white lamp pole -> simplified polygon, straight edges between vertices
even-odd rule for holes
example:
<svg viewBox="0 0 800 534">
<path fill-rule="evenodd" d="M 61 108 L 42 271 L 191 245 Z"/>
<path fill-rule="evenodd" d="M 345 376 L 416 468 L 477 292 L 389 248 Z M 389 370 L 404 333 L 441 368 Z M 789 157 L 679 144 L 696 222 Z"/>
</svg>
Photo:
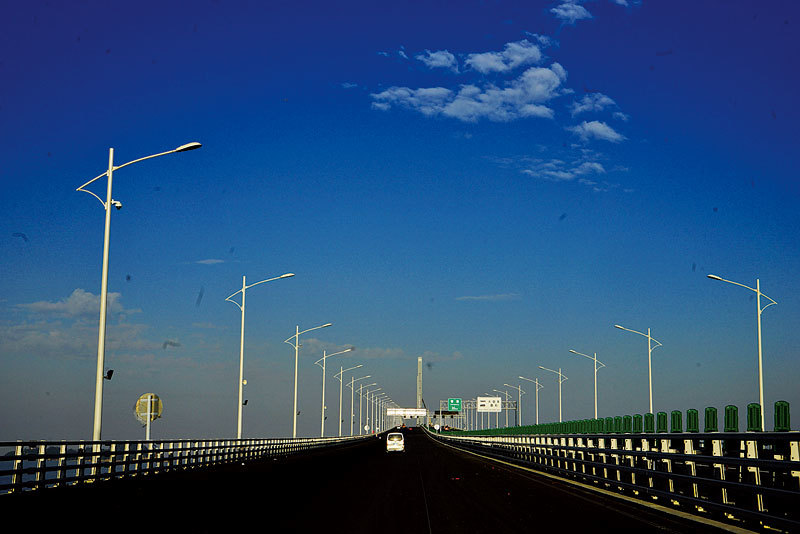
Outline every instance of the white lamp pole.
<svg viewBox="0 0 800 534">
<path fill-rule="evenodd" d="M 365 387 L 367 388 L 374 385 L 377 385 L 377 383 L 372 383 L 365 386 L 362 384 L 360 384 L 359 389 L 359 435 L 361 435 L 363 431 L 362 418 L 362 406 L 363 394 L 362 392 Z"/>
<path fill-rule="evenodd" d="M 101 440 L 103 397 L 103 386 L 105 345 L 107 310 L 107 293 L 110 238 L 110 210 L 112 206 L 119 210 L 122 206 L 122 202 L 112 199 L 112 183 L 113 172 L 134 163 L 169 154 L 197 149 L 201 147 L 201 143 L 193 142 L 168 151 L 136 159 L 118 166 L 114 166 L 114 149 L 110 147 L 108 170 L 77 188 L 76 190 L 88 193 L 98 199 L 104 207 L 105 212 L 104 242 L 101 281 L 100 312 L 98 335 L 97 364 L 93 432 L 93 441 Z M 95 193 L 84 188 L 105 175 L 107 178 L 107 185 L 106 200 L 104 201 Z"/>
<path fill-rule="evenodd" d="M 351 377 L 351 381 L 349 386 L 351 390 L 351 400 L 350 409 L 351 413 L 350 424 L 350 436 L 354 436 L 354 428 L 353 430 L 354 422 L 354 383 L 361 380 L 366 379 L 371 377 L 371 375 L 367 375 L 356 379 L 353 377 Z M 361 388 L 358 394 L 361 395 Z"/>
<path fill-rule="evenodd" d="M 721 281 L 740 286 L 755 292 L 757 296 L 757 329 L 758 351 L 758 369 L 759 391 L 759 402 L 761 409 L 761 430 L 764 431 L 765 427 L 765 423 L 763 383 L 762 350 L 761 315 L 764 310 L 770 306 L 778 303 L 760 291 L 760 280 L 756 279 L 756 287 L 755 289 L 740 283 L 734 282 L 715 275 L 707 275 L 708 278 Z M 760 303 L 762 296 L 771 302 L 762 308 Z"/>
<path fill-rule="evenodd" d="M 322 361 L 321 369 L 322 367 L 322 396 L 321 419 L 321 437 L 324 437 L 325 406 L 325 391 L 326 369 L 326 359 L 336 355 L 352 351 L 356 348 L 351 346 L 350 348 L 328 355 L 324 349 L 322 358 L 314 363 L 319 366 Z M 340 409 L 341 407 L 341 390 L 340 392 Z"/>
<path fill-rule="evenodd" d="M 599 368 L 607 366 L 598 360 L 597 361 L 596 353 L 594 353 L 593 357 L 586 354 L 581 353 L 571 349 L 568 352 L 578 355 L 586 357 L 594 362 L 594 417 L 596 420 L 598 416 L 597 391 L 597 372 Z"/>
<path fill-rule="evenodd" d="M 332 323 L 326 323 L 326 324 L 318 326 L 301 331 L 299 330 L 299 326 L 296 326 L 296 334 L 287 338 L 284 342 L 294 347 L 295 351 L 294 383 L 293 419 L 293 438 L 296 438 L 297 408 L 297 394 L 298 372 L 299 349 L 300 345 L 299 340 L 299 335 L 314 330 L 327 327 L 332 326 Z M 294 338 L 294 343 L 290 342 Z"/>
<path fill-rule="evenodd" d="M 339 394 L 339 413 L 338 436 L 341 437 L 342 435 L 342 403 L 343 381 L 343 372 L 353 370 L 359 368 L 363 366 L 363 364 L 359 364 L 359 365 L 345 369 L 340 366 L 340 372 L 335 374 L 334 377 L 338 379 L 340 383 Z"/>
<path fill-rule="evenodd" d="M 514 389 L 518 389 L 518 404 L 517 409 L 519 413 L 519 417 L 518 426 L 522 426 L 522 417 L 521 406 L 522 408 L 521 399 L 521 395 L 527 393 L 521 390 L 521 385 L 513 386 L 508 384 L 504 384 L 504 386 Z"/>
<path fill-rule="evenodd" d="M 559 378 L 559 383 L 558 381 L 559 387 L 559 422 L 562 422 L 562 390 L 561 383 L 569 378 L 563 375 L 560 367 L 557 371 L 540 366 L 538 368 L 557 374 Z"/>
<path fill-rule="evenodd" d="M 652 359 L 651 357 L 653 348 L 654 349 L 664 345 L 650 336 L 650 328 L 647 329 L 647 334 L 634 330 L 623 327 L 619 325 L 614 325 L 615 328 L 631 332 L 642 336 L 648 338 L 648 364 L 649 386 L 649 413 L 653 413 L 652 375 Z M 653 341 L 657 344 L 655 346 L 651 345 Z"/>
<path fill-rule="evenodd" d="M 539 389 L 545 387 L 538 382 L 538 377 L 535 379 L 530 379 L 522 376 L 518 376 L 518 378 L 534 383 L 536 387 L 535 394 L 536 418 L 536 423 L 538 426 L 539 422 L 538 397 Z"/>
<path fill-rule="evenodd" d="M 493 389 L 494 392 L 501 393 L 505 395 L 506 399 L 505 399 L 508 404 L 508 400 L 509 394 L 507 390 L 503 391 L 497 389 Z M 508 416 L 507 403 L 503 410 L 505 413 L 505 427 L 508 428 Z"/>
<path fill-rule="evenodd" d="M 366 426 L 370 428 L 366 430 L 368 434 L 370 430 L 374 430 L 374 393 L 382 389 L 383 388 L 379 387 L 371 391 L 367 388 L 366 395 L 366 405 L 365 409 L 366 417 Z M 370 393 L 373 393 L 373 405 L 370 405 Z M 372 414 L 372 425 L 370 425 L 370 420 Z"/>
<path fill-rule="evenodd" d="M 233 303 L 240 309 L 241 313 L 240 346 L 239 373 L 237 421 L 237 439 L 241 439 L 242 431 L 243 385 L 247 384 L 243 377 L 243 360 L 244 338 L 245 314 L 245 304 L 246 290 L 249 288 L 259 284 L 283 278 L 294 277 L 294 273 L 287 273 L 280 276 L 264 280 L 248 285 L 246 283 L 246 277 L 243 276 L 241 289 L 228 296 L 225 300 Z M 240 293 L 242 296 L 242 301 L 241 305 L 231 298 Z"/>
</svg>

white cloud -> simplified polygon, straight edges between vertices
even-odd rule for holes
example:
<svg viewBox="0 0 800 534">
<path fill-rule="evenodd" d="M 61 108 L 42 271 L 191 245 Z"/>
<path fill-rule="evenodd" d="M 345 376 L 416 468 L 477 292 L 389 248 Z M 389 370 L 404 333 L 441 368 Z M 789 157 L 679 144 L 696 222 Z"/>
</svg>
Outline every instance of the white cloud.
<svg viewBox="0 0 800 534">
<path fill-rule="evenodd" d="M 481 73 L 486 74 L 492 72 L 505 72 L 513 69 L 519 66 L 538 63 L 542 60 L 542 55 L 538 46 L 530 42 L 526 38 L 520 41 L 507 43 L 502 52 L 490 52 L 469 54 L 465 62 L 469 66 Z"/>
<path fill-rule="evenodd" d="M 400 49 L 397 53 L 399 57 L 400 57 L 404 59 L 409 59 L 404 50 Z"/>
<path fill-rule="evenodd" d="M 626 122 L 630 120 L 630 115 L 626 114 L 622 112 L 616 112 L 613 114 L 613 118 Z"/>
<path fill-rule="evenodd" d="M 389 55 L 389 53 L 384 51 L 378 51 L 377 54 L 384 57 L 388 57 Z"/>
<path fill-rule="evenodd" d="M 211 265 L 223 263 L 225 262 L 225 260 L 219 259 L 202 259 L 204 260 L 199 260 L 193 263 L 207 265 Z"/>
<path fill-rule="evenodd" d="M 550 10 L 556 17 L 569 24 L 573 24 L 578 20 L 593 18 L 590 12 L 582 6 L 576 3 L 570 2 L 566 2 Z"/>
<path fill-rule="evenodd" d="M 602 164 L 596 161 L 586 160 L 582 158 L 568 163 L 560 159 L 553 159 L 548 160 L 536 159 L 530 159 L 526 160 L 527 166 L 521 172 L 532 177 L 549 181 L 558 182 L 572 181 L 579 177 L 579 183 L 586 185 L 595 185 L 595 182 L 589 183 L 591 181 L 586 176 L 606 174 L 606 170 Z"/>
<path fill-rule="evenodd" d="M 522 297 L 516 293 L 505 293 L 503 294 L 494 294 L 474 296 L 464 296 L 458 297 L 454 300 L 461 301 L 492 301 L 490 302 L 503 301 L 518 300 Z"/>
<path fill-rule="evenodd" d="M 573 102 L 571 109 L 571 113 L 573 117 L 584 112 L 597 111 L 601 111 L 607 107 L 616 105 L 613 99 L 601 93 L 592 93 L 586 95 L 579 101 Z"/>
<path fill-rule="evenodd" d="M 428 50 L 425 50 L 424 54 L 420 54 L 414 57 L 418 60 L 424 63 L 428 68 L 443 68 L 458 72 L 458 65 L 455 56 L 447 50 L 443 50 L 432 52 Z"/>
<path fill-rule="evenodd" d="M 560 64 L 554 63 L 548 68 L 532 67 L 502 88 L 490 83 L 482 88 L 474 85 L 462 85 L 457 93 L 443 87 L 415 89 L 404 87 L 393 87 L 383 92 L 371 95 L 374 101 L 372 105 L 373 109 L 388 110 L 392 106 L 400 106 L 416 110 L 425 115 L 430 116 L 439 114 L 468 122 L 474 122 L 483 118 L 500 122 L 531 117 L 552 118 L 554 114 L 552 110 L 543 104 L 559 95 L 560 86 L 566 79 L 567 73 Z"/>
<path fill-rule="evenodd" d="M 51 314 L 56 316 L 76 318 L 81 317 L 99 315 L 100 309 L 100 297 L 77 287 L 69 297 L 56 302 L 42 301 L 26 304 L 20 304 L 19 307 L 35 313 Z M 125 309 L 120 302 L 121 293 L 112 292 L 107 294 L 107 311 L 111 314 L 136 313 L 142 311 L 138 309 Z"/>
<path fill-rule="evenodd" d="M 555 46 L 555 47 L 559 46 L 559 42 L 550 37 L 530 32 L 525 32 L 528 36 L 537 41 L 541 46 L 546 48 Z"/>
<path fill-rule="evenodd" d="M 603 122 L 597 121 L 592 121 L 588 122 L 584 121 L 576 126 L 567 128 L 567 130 L 572 132 L 579 136 L 584 141 L 591 139 L 598 139 L 616 143 L 627 139 L 623 135 L 617 132 Z"/>
<path fill-rule="evenodd" d="M 358 87 L 358 85 L 354 83 L 348 82 L 343 82 L 342 84 L 341 82 L 341 87 L 345 89 L 349 89 Z"/>
<path fill-rule="evenodd" d="M 626 7 L 629 6 L 627 0 L 612 0 L 615 4 Z"/>
</svg>

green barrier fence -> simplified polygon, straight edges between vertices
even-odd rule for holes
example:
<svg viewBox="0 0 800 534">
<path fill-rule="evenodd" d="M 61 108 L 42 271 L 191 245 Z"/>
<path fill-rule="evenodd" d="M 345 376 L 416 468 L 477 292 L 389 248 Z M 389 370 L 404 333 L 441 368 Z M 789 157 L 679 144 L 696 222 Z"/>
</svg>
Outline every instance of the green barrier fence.
<svg viewBox="0 0 800 534">
<path fill-rule="evenodd" d="M 672 411 L 668 416 L 667 412 L 650 413 L 607 417 L 603 418 L 578 420 L 512 427 L 465 431 L 455 430 L 449 433 L 461 435 L 519 435 L 542 434 L 578 434 L 677 433 L 698 433 L 700 427 L 698 410 L 689 408 L 686 412 L 686 426 L 684 431 L 683 424 L 683 414 L 679 411 Z M 775 401 L 774 432 L 790 432 L 790 404 L 785 401 Z M 727 405 L 724 409 L 723 432 L 739 432 L 738 408 L 734 405 Z M 747 407 L 747 432 L 761 432 L 761 415 L 760 404 L 750 403 Z M 705 407 L 703 432 L 710 433 L 719 432 L 718 413 L 715 407 Z"/>
</svg>

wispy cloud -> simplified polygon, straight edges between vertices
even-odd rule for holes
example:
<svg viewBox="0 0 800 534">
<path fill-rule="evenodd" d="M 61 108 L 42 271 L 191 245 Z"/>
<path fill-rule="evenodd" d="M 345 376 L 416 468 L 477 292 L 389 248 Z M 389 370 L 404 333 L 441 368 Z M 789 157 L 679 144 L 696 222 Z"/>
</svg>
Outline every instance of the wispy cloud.
<svg viewBox="0 0 800 534">
<path fill-rule="evenodd" d="M 615 101 L 606 95 L 599 93 L 592 93 L 584 96 L 581 100 L 573 102 L 571 109 L 571 113 L 573 117 L 581 113 L 588 112 L 596 112 L 601 111 L 608 107 L 616 106 Z"/>
<path fill-rule="evenodd" d="M 430 68 L 443 68 L 458 72 L 458 63 L 455 56 L 447 50 L 443 50 L 432 52 L 426 49 L 424 53 L 415 56 L 415 58 L 423 63 Z"/>
<path fill-rule="evenodd" d="M 537 64 L 542 60 L 542 55 L 541 51 L 537 45 L 529 42 L 526 38 L 520 41 L 507 43 L 502 52 L 489 52 L 468 54 L 465 64 L 477 71 L 483 74 L 494 72 L 505 72 L 524 65 Z"/>
<path fill-rule="evenodd" d="M 77 287 L 69 297 L 56 301 L 40 301 L 32 303 L 18 305 L 18 307 L 34 313 L 51 314 L 56 316 L 74 318 L 98 315 L 100 310 L 100 297 Z M 124 314 L 139 313 L 141 309 L 125 309 L 120 301 L 121 293 L 112 292 L 107 294 L 107 309 L 110 314 Z"/>
<path fill-rule="evenodd" d="M 358 87 L 358 84 L 349 82 L 343 82 L 340 84 L 342 88 L 347 89 L 355 88 Z"/>
<path fill-rule="evenodd" d="M 193 262 L 197 264 L 208 265 L 212 265 L 216 264 L 225 263 L 225 260 L 219 259 L 202 259 L 204 260 L 200 260 Z"/>
<path fill-rule="evenodd" d="M 613 113 L 613 118 L 626 122 L 630 120 L 630 115 L 627 114 L 622 112 L 617 112 Z"/>
<path fill-rule="evenodd" d="M 461 296 L 456 298 L 455 300 L 460 301 L 489 301 L 494 302 L 499 301 L 503 301 L 520 300 L 522 296 L 516 293 L 504 293 L 502 294 L 494 294 L 474 296 Z"/>
<path fill-rule="evenodd" d="M 590 12 L 576 2 L 565 2 L 556 7 L 551 9 L 550 12 L 554 14 L 555 17 L 561 20 L 566 24 L 573 24 L 578 20 L 589 19 L 593 18 Z"/>
<path fill-rule="evenodd" d="M 579 136 L 584 142 L 593 139 L 597 139 L 617 143 L 626 139 L 626 137 L 607 125 L 606 123 L 594 120 L 589 122 L 585 121 L 576 126 L 565 128 Z"/>
<path fill-rule="evenodd" d="M 490 83 L 481 87 L 470 84 L 461 86 L 458 92 L 442 87 L 414 89 L 406 87 L 392 87 L 380 93 L 372 94 L 374 109 L 387 110 L 394 106 L 398 106 L 414 110 L 428 116 L 441 115 L 467 122 L 475 122 L 481 119 L 502 122 L 531 117 L 552 118 L 554 114 L 553 110 L 543 104 L 560 95 L 559 89 L 568 76 L 565 70 L 559 63 L 554 63 L 548 68 L 532 67 L 502 88 Z"/>
</svg>

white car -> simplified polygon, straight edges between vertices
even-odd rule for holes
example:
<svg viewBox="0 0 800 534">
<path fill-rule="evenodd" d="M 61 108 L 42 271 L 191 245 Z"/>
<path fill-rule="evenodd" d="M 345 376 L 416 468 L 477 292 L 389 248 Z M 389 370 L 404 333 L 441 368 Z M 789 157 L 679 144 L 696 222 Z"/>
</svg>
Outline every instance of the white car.
<svg viewBox="0 0 800 534">
<path fill-rule="evenodd" d="M 404 452 L 404 435 L 398 432 L 388 433 L 386 440 L 386 451 L 388 452 L 395 451 Z"/>
</svg>

